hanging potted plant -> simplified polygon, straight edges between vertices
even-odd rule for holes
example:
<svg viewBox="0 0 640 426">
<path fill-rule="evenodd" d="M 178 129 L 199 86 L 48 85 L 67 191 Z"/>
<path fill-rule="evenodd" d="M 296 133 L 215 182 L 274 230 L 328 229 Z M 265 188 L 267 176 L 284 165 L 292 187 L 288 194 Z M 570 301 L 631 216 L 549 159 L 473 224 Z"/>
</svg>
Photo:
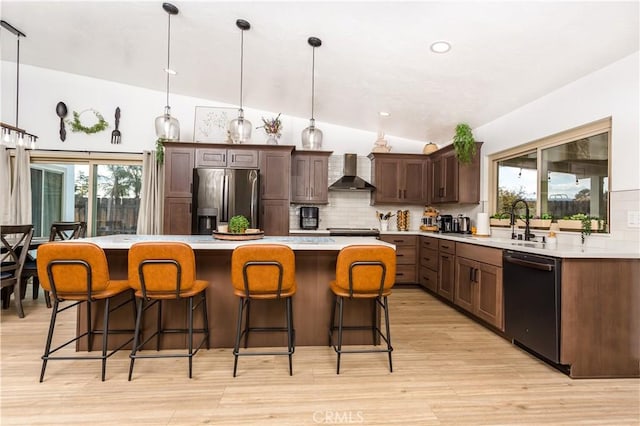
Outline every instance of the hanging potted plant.
<svg viewBox="0 0 640 426">
<path fill-rule="evenodd" d="M 476 153 L 476 144 L 470 126 L 465 123 L 459 123 L 456 127 L 453 142 L 454 150 L 459 162 L 463 164 L 471 163 Z"/>
</svg>

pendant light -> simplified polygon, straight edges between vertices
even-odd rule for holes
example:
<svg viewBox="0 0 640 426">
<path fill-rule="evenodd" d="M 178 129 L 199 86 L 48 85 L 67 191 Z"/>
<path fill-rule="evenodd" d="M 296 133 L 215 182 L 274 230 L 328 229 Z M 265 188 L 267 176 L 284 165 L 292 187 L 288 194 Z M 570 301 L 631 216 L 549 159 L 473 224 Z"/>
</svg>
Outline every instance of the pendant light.
<svg viewBox="0 0 640 426">
<path fill-rule="evenodd" d="M 177 74 L 170 67 L 170 52 L 171 30 L 171 15 L 177 15 L 179 12 L 178 8 L 172 4 L 163 2 L 162 7 L 168 13 L 168 31 L 167 54 L 167 67 L 165 71 L 167 75 L 166 80 L 167 89 L 166 92 L 167 101 L 163 115 L 159 116 L 155 119 L 155 124 L 156 134 L 158 138 L 167 141 L 175 141 L 179 140 L 180 134 L 180 126 L 178 120 L 170 115 L 169 96 L 169 76 Z"/>
<path fill-rule="evenodd" d="M 0 26 L 13 34 L 17 37 L 17 46 L 16 50 L 17 54 L 16 59 L 16 111 L 15 126 L 0 122 L 0 126 L 2 130 L 2 134 L 0 139 L 0 143 L 4 143 L 6 145 L 23 146 L 28 143 L 30 148 L 34 148 L 38 137 L 27 132 L 26 130 L 19 128 L 19 111 L 20 63 L 20 37 L 27 37 L 24 33 L 16 28 L 5 20 L 0 20 Z"/>
<path fill-rule="evenodd" d="M 312 91 L 311 114 L 310 125 L 302 131 L 302 145 L 303 149 L 307 149 L 316 150 L 322 148 L 322 138 L 323 136 L 322 131 L 315 127 L 314 111 L 315 67 L 315 49 L 323 44 L 320 39 L 315 37 L 310 37 L 308 40 L 308 44 L 312 46 L 313 50 L 312 61 Z"/>
<path fill-rule="evenodd" d="M 244 32 L 251 28 L 249 21 L 241 19 L 236 20 L 236 25 L 241 31 L 240 71 L 240 107 L 238 111 L 238 117 L 229 123 L 229 127 L 230 137 L 233 143 L 238 144 L 250 142 L 251 137 L 252 123 L 244 118 L 244 112 L 242 107 L 243 103 L 243 66 Z"/>
</svg>

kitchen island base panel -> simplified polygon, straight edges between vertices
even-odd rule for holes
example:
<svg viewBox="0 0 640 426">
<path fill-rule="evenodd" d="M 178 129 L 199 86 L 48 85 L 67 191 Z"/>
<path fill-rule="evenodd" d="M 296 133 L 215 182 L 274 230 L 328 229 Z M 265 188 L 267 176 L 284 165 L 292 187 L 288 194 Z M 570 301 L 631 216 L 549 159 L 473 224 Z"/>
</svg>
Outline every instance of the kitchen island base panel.
<svg viewBox="0 0 640 426">
<path fill-rule="evenodd" d="M 293 314 L 296 346 L 329 346 L 328 335 L 333 297 L 329 288 L 329 281 L 335 278 L 337 251 L 296 251 L 296 270 L 297 292 L 293 299 Z M 232 348 L 234 344 L 238 304 L 230 279 L 231 250 L 196 250 L 196 264 L 197 278 L 209 281 L 207 300 L 211 348 Z M 252 302 L 251 326 L 285 325 L 285 317 L 279 300 Z M 182 328 L 187 325 L 187 301 L 173 300 L 164 302 L 162 315 L 164 327 Z M 365 324 L 371 317 L 371 304 L 369 300 L 348 300 L 351 305 L 345 312 L 345 324 Z M 112 279 L 127 279 L 127 250 L 107 250 L 106 252 Z M 249 347 L 282 347 L 287 345 L 286 336 L 281 333 L 251 333 L 249 337 Z M 174 349 L 187 347 L 186 335 L 168 334 L 161 337 L 161 349 Z M 353 331 L 344 335 L 345 344 L 372 344 L 371 331 Z M 110 320 L 114 328 L 131 326 L 132 318 L 124 312 L 116 312 Z M 143 336 L 147 336 L 155 331 L 155 310 L 151 309 L 145 316 Z M 78 311 L 77 333 L 84 333 L 86 311 L 82 309 Z M 127 336 L 116 336 L 109 339 L 109 348 L 127 340 Z M 200 315 L 194 317 L 194 328 L 203 327 Z M 86 339 L 78 342 L 77 350 L 87 350 Z M 155 338 L 145 345 L 145 349 L 155 349 Z M 101 326 L 101 316 L 94 316 L 94 325 Z M 378 312 L 376 320 L 380 326 L 380 316 Z"/>
</svg>

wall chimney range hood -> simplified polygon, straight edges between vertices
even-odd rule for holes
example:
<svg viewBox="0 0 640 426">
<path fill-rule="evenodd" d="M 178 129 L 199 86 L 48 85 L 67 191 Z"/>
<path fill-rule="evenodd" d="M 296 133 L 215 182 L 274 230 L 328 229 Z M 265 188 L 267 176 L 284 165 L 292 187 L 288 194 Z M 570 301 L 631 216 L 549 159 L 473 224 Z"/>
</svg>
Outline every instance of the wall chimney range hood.
<svg viewBox="0 0 640 426">
<path fill-rule="evenodd" d="M 349 153 L 344 154 L 344 165 L 343 176 L 335 182 L 329 186 L 328 190 L 339 191 L 371 191 L 375 190 L 375 187 L 363 179 L 357 176 L 357 154 Z"/>
</svg>

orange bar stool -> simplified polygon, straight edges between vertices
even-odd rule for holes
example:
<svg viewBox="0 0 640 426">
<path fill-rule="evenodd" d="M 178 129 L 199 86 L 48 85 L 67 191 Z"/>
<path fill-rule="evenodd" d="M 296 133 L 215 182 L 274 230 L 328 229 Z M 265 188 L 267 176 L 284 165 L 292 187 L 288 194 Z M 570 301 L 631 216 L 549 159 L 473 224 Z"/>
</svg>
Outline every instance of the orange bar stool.
<svg viewBox="0 0 640 426">
<path fill-rule="evenodd" d="M 132 302 L 135 321 L 135 300 L 127 280 L 110 280 L 107 261 L 104 251 L 94 243 L 84 242 L 72 242 L 66 243 L 50 242 L 39 246 L 37 253 L 38 259 L 37 265 L 40 284 L 44 290 L 51 293 L 54 302 L 45 349 L 42 358 L 43 362 L 39 382 L 43 382 L 47 361 L 55 360 L 102 359 L 102 381 L 105 381 L 106 359 L 132 341 L 132 337 L 108 353 L 108 335 L 120 333 L 133 333 L 133 329 L 125 330 L 109 330 L 110 313 Z M 53 349 L 51 347 L 54 329 L 58 314 L 83 303 L 86 304 L 87 331 Z M 102 349 L 100 355 L 88 356 L 51 356 L 58 350 L 86 336 L 88 344 L 88 351 L 92 350 L 94 334 L 102 334 Z M 92 323 L 92 305 L 101 300 L 105 300 L 102 330 L 94 330 Z M 114 297 L 129 291 L 130 297 L 111 308 L 111 301 Z M 64 301 L 72 301 L 75 303 L 60 305 Z"/>
<path fill-rule="evenodd" d="M 392 372 L 392 351 L 387 297 L 391 294 L 391 290 L 394 284 L 396 271 L 396 252 L 391 248 L 386 246 L 368 245 L 352 245 L 342 249 L 338 255 L 336 267 L 336 279 L 330 283 L 330 288 L 336 298 L 332 308 L 331 321 L 329 332 L 329 343 L 337 353 L 337 374 L 340 374 L 340 367 L 341 353 L 357 353 L 384 352 L 388 353 L 390 371 Z M 372 325 L 356 325 L 344 326 L 343 321 L 344 299 L 373 299 Z M 371 330 L 373 334 L 373 343 L 375 347 L 378 335 L 386 342 L 386 348 L 378 349 L 343 349 L 342 343 L 344 330 Z M 386 331 L 386 335 L 378 328 L 377 313 L 378 306 L 382 308 L 384 312 Z M 336 307 L 338 308 L 338 326 L 335 325 Z M 334 333 L 338 330 L 337 344 L 334 343 Z"/>
<path fill-rule="evenodd" d="M 236 376 L 238 356 L 275 355 L 287 355 L 289 359 L 289 374 L 292 375 L 292 358 L 295 348 L 295 334 L 293 326 L 292 297 L 296 293 L 295 268 L 295 255 L 290 247 L 276 244 L 250 244 L 237 247 L 232 253 L 231 266 L 231 278 L 235 296 L 239 297 L 236 337 L 234 349 L 234 363 L 233 376 Z M 250 308 L 252 300 L 284 300 L 285 306 L 286 327 L 271 326 L 267 327 L 250 327 Z M 287 351 L 270 351 L 262 352 L 246 351 L 240 352 L 240 341 L 244 336 L 244 348 L 248 346 L 249 332 L 287 332 Z M 244 329 L 242 326 L 244 316 Z"/>
<path fill-rule="evenodd" d="M 181 242 L 141 242 L 131 245 L 128 256 L 128 269 L 129 283 L 135 290 L 138 306 L 133 348 L 130 357 L 129 381 L 131 380 L 135 360 L 139 358 L 169 358 L 188 357 L 188 376 L 192 379 L 192 360 L 202 346 L 210 347 L 206 297 L 207 281 L 196 279 L 195 256 L 191 246 Z M 187 334 L 188 353 L 139 354 L 142 347 L 152 339 L 156 337 L 156 351 L 160 351 L 160 336 L 165 333 L 180 333 Z M 188 328 L 168 329 L 162 327 L 162 303 L 167 300 L 188 300 Z M 155 332 L 142 342 L 140 337 L 144 313 L 157 304 L 157 327 Z M 203 317 L 203 328 L 194 329 L 194 311 L 200 306 Z M 193 337 L 194 333 L 204 335 L 199 344 L 194 347 Z M 194 298 L 198 299 L 194 305 Z"/>
</svg>

